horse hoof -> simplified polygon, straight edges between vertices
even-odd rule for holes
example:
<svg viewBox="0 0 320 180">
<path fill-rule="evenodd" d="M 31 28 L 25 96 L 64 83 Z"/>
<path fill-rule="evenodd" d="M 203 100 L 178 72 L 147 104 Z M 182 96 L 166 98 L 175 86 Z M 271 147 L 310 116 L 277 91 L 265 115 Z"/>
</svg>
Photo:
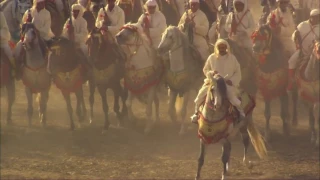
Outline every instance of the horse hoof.
<svg viewBox="0 0 320 180">
<path fill-rule="evenodd" d="M 311 144 L 316 144 L 316 139 L 313 133 L 311 136 Z"/>
<path fill-rule="evenodd" d="M 185 130 L 183 129 L 181 129 L 179 133 L 179 136 L 181 136 L 185 135 Z"/>
<path fill-rule="evenodd" d="M 298 122 L 296 121 L 292 121 L 292 125 L 293 127 L 297 127 L 298 126 Z"/>
<path fill-rule="evenodd" d="M 108 132 L 109 131 L 105 129 L 101 131 L 103 132 L 101 133 L 102 135 L 106 135 Z"/>
<path fill-rule="evenodd" d="M 200 177 L 198 176 L 194 178 L 196 179 L 194 180 L 200 180 Z"/>
<path fill-rule="evenodd" d="M 266 131 L 265 134 L 265 138 L 266 142 L 270 142 L 271 138 L 270 132 L 268 131 Z"/>
<path fill-rule="evenodd" d="M 8 126 L 12 126 L 13 124 L 12 120 L 10 118 L 8 121 L 7 119 L 7 124 Z"/>
</svg>

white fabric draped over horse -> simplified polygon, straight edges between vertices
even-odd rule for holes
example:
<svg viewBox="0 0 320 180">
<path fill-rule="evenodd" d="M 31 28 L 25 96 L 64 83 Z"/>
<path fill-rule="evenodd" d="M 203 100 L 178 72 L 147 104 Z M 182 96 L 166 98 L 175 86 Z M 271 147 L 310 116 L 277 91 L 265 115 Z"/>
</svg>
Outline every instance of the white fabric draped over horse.
<svg viewBox="0 0 320 180">
<path fill-rule="evenodd" d="M 116 39 L 118 43 L 123 49 L 127 56 L 125 67 L 124 85 L 129 91 L 127 103 L 129 120 L 132 120 L 133 116 L 132 107 L 132 102 L 134 98 L 137 98 L 146 105 L 146 112 L 147 118 L 149 122 L 145 128 L 145 133 L 149 133 L 153 127 L 155 123 L 159 118 L 159 101 L 156 93 L 157 91 L 157 87 L 160 81 L 162 75 L 163 69 L 160 65 L 159 60 L 153 52 L 151 48 L 151 44 L 147 36 L 143 33 L 140 25 L 129 23 L 122 27 L 120 32 L 116 35 Z M 153 119 L 152 114 L 152 104 L 155 103 L 156 119 Z"/>
</svg>

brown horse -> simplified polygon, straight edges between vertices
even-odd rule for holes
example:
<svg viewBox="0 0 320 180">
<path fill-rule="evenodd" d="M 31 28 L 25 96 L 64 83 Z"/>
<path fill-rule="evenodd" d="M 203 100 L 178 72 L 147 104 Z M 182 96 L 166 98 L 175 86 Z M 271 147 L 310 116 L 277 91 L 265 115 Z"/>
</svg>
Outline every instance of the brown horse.
<svg viewBox="0 0 320 180">
<path fill-rule="evenodd" d="M 39 34 L 34 25 L 30 23 L 27 23 L 23 25 L 22 31 L 23 29 L 24 38 L 22 42 L 22 47 L 23 47 L 21 51 L 22 55 L 18 60 L 17 66 L 20 72 L 17 73 L 21 75 L 22 82 L 25 86 L 25 90 L 27 98 L 28 104 L 28 115 L 29 127 L 32 123 L 33 109 L 33 94 L 38 94 L 39 110 L 39 117 L 42 123 L 45 127 L 46 123 L 46 116 L 47 104 L 49 96 L 49 92 L 51 85 L 51 79 L 50 74 L 46 71 L 47 59 L 47 50 L 44 41 L 41 39 Z"/>
<path fill-rule="evenodd" d="M 86 109 L 84 100 L 82 84 L 85 82 L 85 78 L 84 74 L 85 68 L 84 63 L 80 61 L 83 59 L 76 50 L 74 42 L 62 37 L 58 37 L 50 40 L 49 45 L 49 51 L 50 49 L 48 68 L 51 73 L 53 77 L 53 80 L 56 85 L 61 91 L 66 102 L 70 120 L 70 129 L 73 130 L 75 129 L 73 118 L 73 109 L 71 103 L 70 94 L 75 93 L 77 100 L 77 105 L 76 112 L 79 119 L 79 122 L 83 122 L 86 116 Z"/>
<path fill-rule="evenodd" d="M 92 122 L 94 114 L 93 111 L 94 97 L 95 87 L 97 87 L 100 95 L 102 99 L 103 109 L 105 116 L 105 120 L 104 129 L 108 129 L 109 125 L 108 110 L 107 98 L 106 93 L 107 89 L 112 89 L 114 93 L 114 112 L 116 113 L 119 120 L 119 124 L 122 125 L 122 115 L 127 112 L 126 100 L 127 98 L 127 92 L 121 87 L 120 81 L 124 76 L 124 59 L 118 57 L 120 52 L 114 39 L 110 33 L 102 34 L 99 29 L 93 29 L 88 38 L 87 42 L 89 51 L 89 55 L 91 63 L 93 67 L 92 75 L 90 79 L 89 78 L 90 94 L 89 98 L 90 104 L 90 122 Z M 121 97 L 123 108 L 120 114 L 119 97 Z"/>
<path fill-rule="evenodd" d="M 7 120 L 7 124 L 10 125 L 12 124 L 12 106 L 15 100 L 15 80 L 13 76 L 12 77 L 13 68 L 8 58 L 5 54 L 3 50 L 4 49 L 1 49 L 0 58 L 0 88 L 5 87 L 6 87 L 7 91 L 8 99 L 8 103 Z"/>
<path fill-rule="evenodd" d="M 270 105 L 272 99 L 276 98 L 280 98 L 281 107 L 280 114 L 283 124 L 283 131 L 285 135 L 289 135 L 288 106 L 288 95 L 286 89 L 287 84 L 288 80 L 287 73 L 287 68 L 288 66 L 287 61 L 282 44 L 275 36 L 271 30 L 268 25 L 263 25 L 256 31 L 254 33 L 252 37 L 253 41 L 253 52 L 260 57 L 256 58 L 259 60 L 255 75 L 258 88 L 262 95 L 264 99 L 265 105 L 265 110 L 264 115 L 266 119 L 266 127 L 265 131 L 266 139 L 269 140 L 270 138 L 270 130 L 269 123 L 271 116 L 271 109 Z"/>
<path fill-rule="evenodd" d="M 61 12 L 60 13 L 57 7 L 55 2 L 53 1 L 47 1 L 46 4 L 46 9 L 50 12 L 51 18 L 51 29 L 54 35 L 57 37 L 61 35 L 63 28 L 63 26 L 66 21 L 69 17 L 68 18 L 68 14 Z"/>
</svg>

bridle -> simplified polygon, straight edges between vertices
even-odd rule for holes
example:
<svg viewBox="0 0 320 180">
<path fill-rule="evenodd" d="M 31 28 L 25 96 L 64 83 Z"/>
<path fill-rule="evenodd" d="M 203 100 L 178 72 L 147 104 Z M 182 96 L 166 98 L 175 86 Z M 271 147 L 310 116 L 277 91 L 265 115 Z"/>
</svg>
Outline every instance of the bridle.
<svg viewBox="0 0 320 180">
<path fill-rule="evenodd" d="M 259 55 L 259 60 L 261 64 L 264 64 L 266 60 L 266 56 L 270 54 L 271 50 L 272 36 L 273 38 L 272 33 L 265 29 L 263 30 L 264 34 L 264 35 L 261 34 L 261 30 L 257 30 L 252 33 L 251 38 L 254 44 L 258 39 L 258 41 L 267 42 L 265 48 L 264 46 L 263 50 L 258 53 Z"/>
</svg>

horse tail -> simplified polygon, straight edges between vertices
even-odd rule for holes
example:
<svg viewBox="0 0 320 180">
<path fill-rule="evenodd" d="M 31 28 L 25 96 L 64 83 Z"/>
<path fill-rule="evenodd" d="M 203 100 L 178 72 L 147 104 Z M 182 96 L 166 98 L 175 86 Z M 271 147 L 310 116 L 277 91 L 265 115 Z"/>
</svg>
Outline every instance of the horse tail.
<svg viewBox="0 0 320 180">
<path fill-rule="evenodd" d="M 255 150 L 260 159 L 263 159 L 267 157 L 267 151 L 265 143 L 263 137 L 260 133 L 258 129 L 255 126 L 251 118 L 248 121 L 247 127 L 247 131 L 249 135 L 250 139 Z"/>
</svg>

